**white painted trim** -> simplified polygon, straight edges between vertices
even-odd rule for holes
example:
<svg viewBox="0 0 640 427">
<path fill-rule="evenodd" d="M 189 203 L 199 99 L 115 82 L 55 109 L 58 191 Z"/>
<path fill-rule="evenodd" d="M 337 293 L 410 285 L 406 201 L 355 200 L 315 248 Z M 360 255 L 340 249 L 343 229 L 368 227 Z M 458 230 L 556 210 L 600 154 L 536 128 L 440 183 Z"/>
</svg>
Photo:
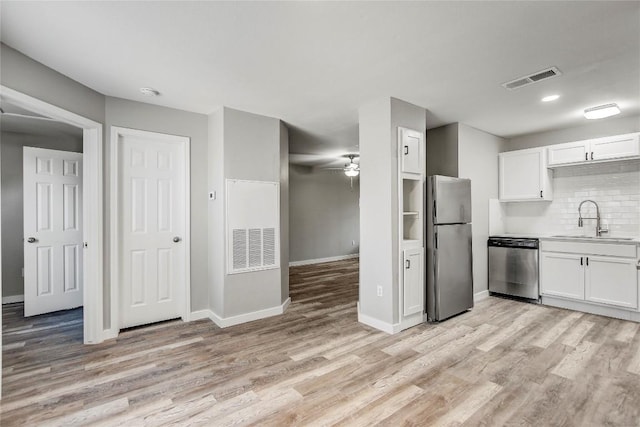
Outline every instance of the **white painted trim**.
<svg viewBox="0 0 640 427">
<path fill-rule="evenodd" d="M 190 319 L 191 321 L 195 321 L 203 319 L 208 319 L 212 320 L 213 316 L 214 316 L 212 311 L 208 309 L 205 309 L 196 311 L 190 313 Z"/>
<path fill-rule="evenodd" d="M 83 241 L 88 245 L 84 249 L 84 271 L 83 312 L 84 344 L 95 344 L 103 341 L 103 295 L 104 265 L 103 248 L 104 244 L 103 225 L 103 161 L 102 157 L 103 147 L 103 128 L 102 124 L 40 100 L 7 87 L 0 84 L 0 94 L 2 98 L 19 107 L 38 114 L 49 117 L 76 127 L 83 129 L 83 185 L 84 189 L 83 216 L 92 220 L 83 222 Z"/>
<path fill-rule="evenodd" d="M 13 296 L 2 297 L 2 304 L 9 304 L 13 303 L 24 302 L 24 295 L 11 295 Z"/>
<path fill-rule="evenodd" d="M 281 305 L 261 310 L 234 316 L 223 318 L 211 311 L 211 319 L 215 324 L 221 328 L 224 328 L 261 319 L 283 314 L 290 303 L 290 298 L 287 298 Z"/>
<path fill-rule="evenodd" d="M 362 323 L 366 325 L 384 332 L 390 334 L 395 334 L 401 331 L 401 325 L 388 323 L 361 313 L 360 309 L 359 302 L 357 304 L 358 318 L 358 322 Z"/>
<path fill-rule="evenodd" d="M 573 310 L 583 312 L 625 320 L 640 322 L 640 312 L 633 310 L 627 310 L 622 308 L 618 308 L 599 305 L 584 301 L 578 301 L 542 295 L 541 302 L 544 305 Z"/>
<path fill-rule="evenodd" d="M 190 217 L 191 213 L 190 204 L 190 138 L 182 136 L 111 126 L 110 131 L 111 135 L 110 142 L 110 180 L 111 188 L 110 195 L 111 217 L 110 249 L 111 299 L 111 331 L 120 331 L 119 294 L 119 265 L 118 260 L 119 242 L 118 201 L 119 197 L 118 166 L 118 139 L 122 136 L 145 138 L 150 138 L 167 142 L 183 144 L 185 152 L 185 178 L 185 235 L 181 238 L 185 246 L 185 271 L 182 310 L 182 320 L 188 322 L 191 318 L 191 277 L 190 273 L 191 265 L 190 257 L 191 235 Z"/>
<path fill-rule="evenodd" d="M 357 254 L 353 254 L 337 256 L 324 258 L 313 259 L 289 262 L 289 267 L 307 265 L 323 263 L 328 262 L 338 261 L 350 259 L 357 258 L 359 257 L 359 253 Z"/>
<path fill-rule="evenodd" d="M 487 290 L 483 290 L 485 291 L 482 291 L 475 293 L 473 297 L 474 303 L 476 303 L 483 300 L 488 298 L 489 296 L 489 291 Z"/>
<path fill-rule="evenodd" d="M 103 332 L 103 339 L 105 340 L 114 339 L 118 337 L 119 333 L 119 329 L 115 329 L 109 328 L 111 329 L 105 329 Z"/>
</svg>

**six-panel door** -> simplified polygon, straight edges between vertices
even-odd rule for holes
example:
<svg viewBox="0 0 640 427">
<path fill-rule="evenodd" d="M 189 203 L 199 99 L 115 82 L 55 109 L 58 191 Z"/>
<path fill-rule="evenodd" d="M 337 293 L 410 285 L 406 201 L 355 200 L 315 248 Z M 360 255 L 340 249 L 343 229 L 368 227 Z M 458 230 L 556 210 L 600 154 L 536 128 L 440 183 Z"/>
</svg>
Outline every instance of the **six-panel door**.
<svg viewBox="0 0 640 427">
<path fill-rule="evenodd" d="M 29 316 L 83 306 L 82 190 L 82 154 L 71 152 L 25 147 L 23 151 L 23 199 L 24 231 L 24 276 L 25 316 Z"/>
<path fill-rule="evenodd" d="M 183 240 L 185 233 L 185 149 L 181 143 L 168 142 L 163 138 L 154 138 L 154 133 L 147 136 L 120 136 L 118 141 L 119 163 L 119 202 L 120 284 L 119 292 L 120 306 L 120 328 L 127 327 L 180 317 L 183 311 L 185 279 L 185 248 Z"/>
</svg>

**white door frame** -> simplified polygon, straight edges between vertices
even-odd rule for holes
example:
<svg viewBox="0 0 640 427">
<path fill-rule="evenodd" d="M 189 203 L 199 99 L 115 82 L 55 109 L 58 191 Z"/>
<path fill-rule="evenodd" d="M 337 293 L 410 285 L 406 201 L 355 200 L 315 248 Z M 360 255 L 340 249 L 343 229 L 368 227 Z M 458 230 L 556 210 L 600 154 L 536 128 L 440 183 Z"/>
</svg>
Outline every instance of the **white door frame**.
<svg viewBox="0 0 640 427">
<path fill-rule="evenodd" d="M 118 254 L 120 242 L 119 236 L 118 207 L 119 192 L 118 155 L 118 141 L 120 137 L 139 137 L 146 138 L 153 137 L 154 139 L 172 142 L 179 142 L 183 145 L 185 162 L 184 176 L 185 188 L 185 234 L 183 240 L 185 247 L 185 271 L 183 295 L 184 301 L 182 309 L 182 319 L 187 323 L 190 319 L 191 308 L 190 293 L 191 288 L 190 275 L 190 236 L 191 232 L 190 223 L 190 138 L 186 137 L 127 128 L 111 126 L 110 131 L 110 209 L 111 216 L 110 249 L 110 267 L 111 287 L 110 306 L 111 329 L 109 333 L 109 337 L 116 337 L 120 331 L 119 302 L 119 269 Z"/>
<path fill-rule="evenodd" d="M 10 103 L 35 113 L 50 117 L 64 123 L 83 129 L 83 185 L 84 189 L 83 202 L 83 218 L 91 218 L 91 221 L 84 221 L 83 232 L 84 252 L 84 270 L 83 279 L 85 287 L 83 298 L 83 308 L 84 344 L 96 344 L 104 341 L 103 308 L 103 243 L 103 162 L 102 155 L 103 143 L 102 139 L 103 131 L 102 124 L 7 87 L 0 84 L 0 96 Z"/>
</svg>

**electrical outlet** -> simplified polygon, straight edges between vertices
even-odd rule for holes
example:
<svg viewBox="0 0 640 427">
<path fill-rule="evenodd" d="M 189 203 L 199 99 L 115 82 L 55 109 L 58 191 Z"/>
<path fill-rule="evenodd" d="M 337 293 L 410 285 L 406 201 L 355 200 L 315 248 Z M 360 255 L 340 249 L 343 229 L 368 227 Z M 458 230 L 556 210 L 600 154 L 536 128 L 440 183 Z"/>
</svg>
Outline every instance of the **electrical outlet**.
<svg viewBox="0 0 640 427">
<path fill-rule="evenodd" d="M 377 296 L 382 298 L 383 294 L 382 286 L 377 286 Z"/>
</svg>

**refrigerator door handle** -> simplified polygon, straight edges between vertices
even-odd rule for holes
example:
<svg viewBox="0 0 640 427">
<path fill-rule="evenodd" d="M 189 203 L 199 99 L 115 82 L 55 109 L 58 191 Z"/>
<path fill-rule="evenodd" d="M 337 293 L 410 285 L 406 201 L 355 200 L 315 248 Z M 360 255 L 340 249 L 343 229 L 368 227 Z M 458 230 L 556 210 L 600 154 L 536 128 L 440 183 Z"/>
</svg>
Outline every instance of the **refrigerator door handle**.
<svg viewBox="0 0 640 427">
<path fill-rule="evenodd" d="M 435 198 L 433 201 L 433 215 L 434 221 L 437 217 L 437 206 Z"/>
</svg>

